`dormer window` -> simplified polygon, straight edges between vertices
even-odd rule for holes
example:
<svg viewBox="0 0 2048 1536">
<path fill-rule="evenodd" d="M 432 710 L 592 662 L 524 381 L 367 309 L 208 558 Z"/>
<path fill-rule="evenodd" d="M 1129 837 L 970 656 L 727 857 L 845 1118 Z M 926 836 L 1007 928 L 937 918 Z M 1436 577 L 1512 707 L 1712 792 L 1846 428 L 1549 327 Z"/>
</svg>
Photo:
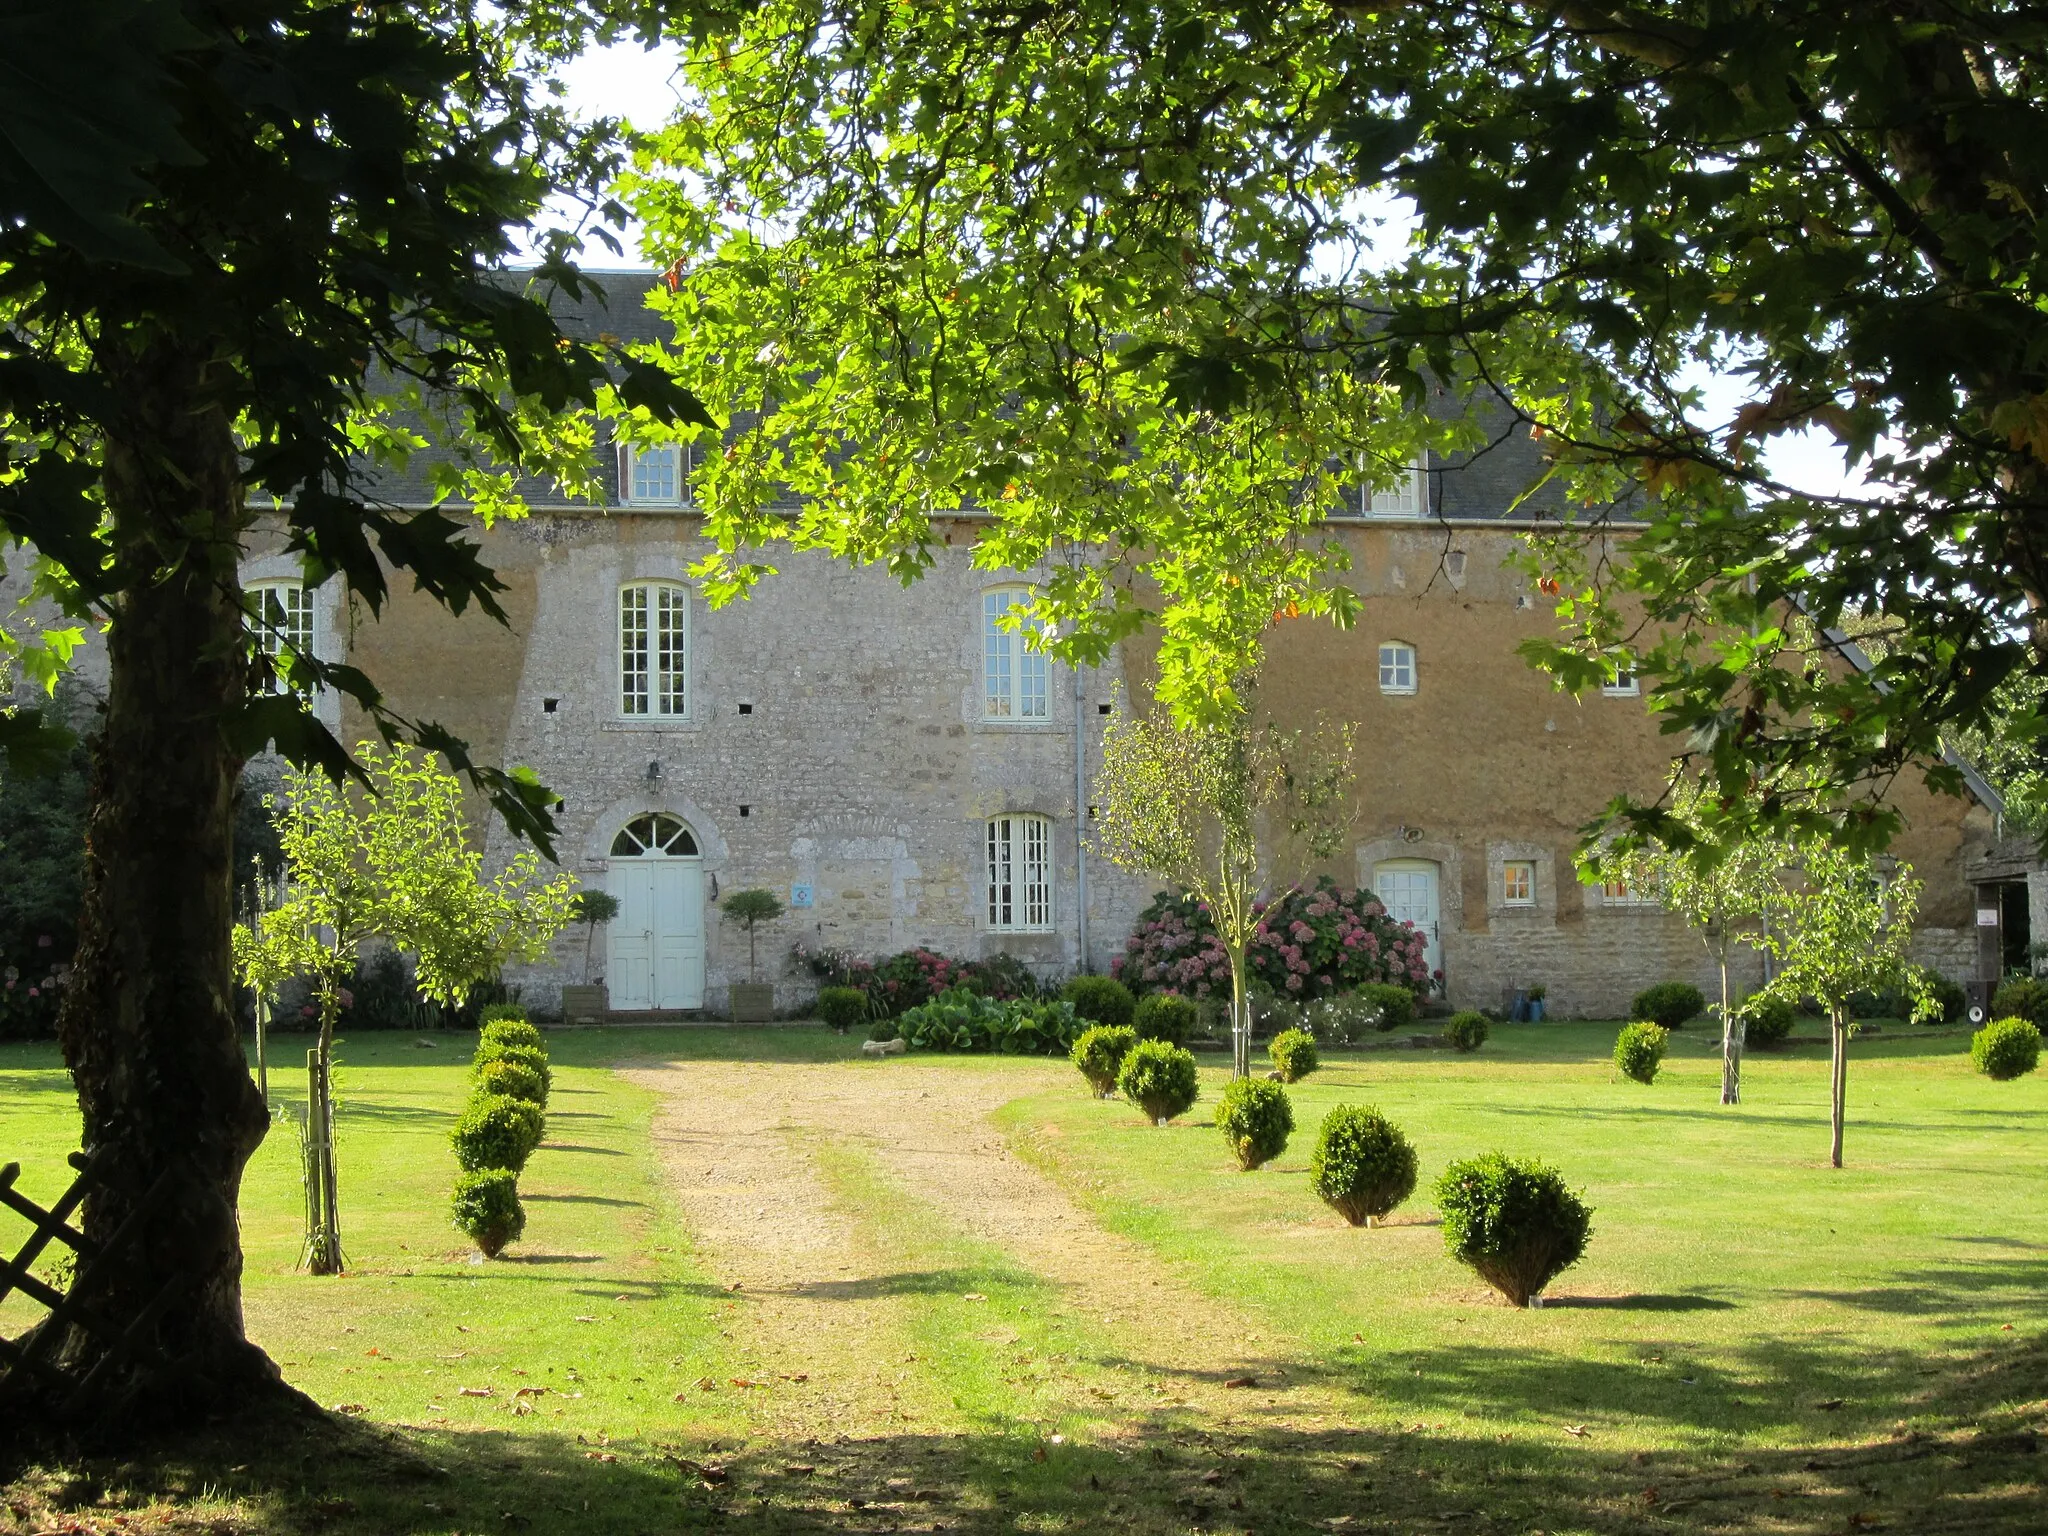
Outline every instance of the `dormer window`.
<svg viewBox="0 0 2048 1536">
<path fill-rule="evenodd" d="M 1418 455 L 1412 463 L 1403 468 L 1392 485 L 1377 489 L 1366 486 L 1362 492 L 1366 515 L 1378 517 L 1412 518 L 1424 516 L 1428 512 L 1427 483 L 1428 456 L 1426 452 Z M 1361 455 L 1361 471 L 1366 462 Z"/>
<path fill-rule="evenodd" d="M 619 449 L 619 473 L 620 503 L 625 506 L 678 507 L 685 505 L 689 464 L 687 448 L 677 444 L 638 446 L 620 444 Z"/>
</svg>

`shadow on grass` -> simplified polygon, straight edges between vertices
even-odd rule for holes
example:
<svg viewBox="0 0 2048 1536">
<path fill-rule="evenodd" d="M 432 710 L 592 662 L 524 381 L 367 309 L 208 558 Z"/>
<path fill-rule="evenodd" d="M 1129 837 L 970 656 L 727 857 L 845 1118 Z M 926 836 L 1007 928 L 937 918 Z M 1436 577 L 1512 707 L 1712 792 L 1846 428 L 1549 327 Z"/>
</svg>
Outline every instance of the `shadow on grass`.
<svg viewBox="0 0 2048 1536">
<path fill-rule="evenodd" d="M 1653 1528 L 1749 1533 L 1884 1530 L 2013 1536 L 2039 1531 L 2041 1441 L 2022 1418 L 1995 1407 L 2024 1395 L 2048 1365 L 2038 1344 L 1998 1364 L 1981 1360 L 1942 1383 L 1947 1423 L 1857 1441 L 1829 1432 L 1774 1445 L 1632 1453 L 1603 1444 L 1599 1429 L 1498 1434 L 1496 1424 L 1374 1432 L 1341 1425 L 1243 1427 L 1167 1412 L 1136 1417 L 1116 1437 L 1059 1444 L 1036 1433 L 888 1433 L 803 1440 L 759 1435 L 737 1445 L 684 1433 L 643 1441 L 591 1441 L 508 1416 L 504 1429 L 467 1432 L 272 1412 L 174 1437 L 123 1456 L 57 1455 L 0 1466 L 5 1501 L 25 1529 L 96 1529 L 120 1511 L 170 1504 L 186 1517 L 170 1529 L 250 1531 L 300 1536 L 507 1531 L 543 1536 L 618 1536 L 649 1531 L 752 1531 L 802 1536 L 944 1530 L 974 1536 L 1030 1530 L 1165 1532 L 1322 1529 L 1635 1532 Z"/>
<path fill-rule="evenodd" d="M 1606 1310 L 1669 1313 L 1732 1310 L 1736 1304 L 1723 1298 L 1690 1294 L 1642 1294 L 1613 1296 L 1561 1296 L 1547 1299 L 1544 1304 L 1547 1309 Z"/>
<path fill-rule="evenodd" d="M 520 1198 L 523 1203 L 583 1204 L 617 1208 L 645 1208 L 645 1202 L 597 1195 L 569 1193 L 541 1193 L 521 1191 Z"/>
</svg>

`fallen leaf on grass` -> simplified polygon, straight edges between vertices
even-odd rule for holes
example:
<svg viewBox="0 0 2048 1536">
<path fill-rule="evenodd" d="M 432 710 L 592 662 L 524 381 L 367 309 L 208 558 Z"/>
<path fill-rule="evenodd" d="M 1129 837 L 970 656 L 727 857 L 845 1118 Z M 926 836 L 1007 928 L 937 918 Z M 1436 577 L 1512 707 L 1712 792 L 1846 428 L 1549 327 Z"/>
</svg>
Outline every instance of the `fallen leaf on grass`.
<svg viewBox="0 0 2048 1536">
<path fill-rule="evenodd" d="M 1584 1425 L 1568 1425 L 1563 1426 L 1564 1432 L 1575 1438 L 1586 1438 L 1590 1432 Z"/>
<path fill-rule="evenodd" d="M 457 1395 L 465 1397 L 486 1398 L 494 1396 L 494 1389 L 489 1387 L 461 1387 Z"/>
<path fill-rule="evenodd" d="M 1226 1380 L 1223 1384 L 1223 1388 L 1230 1389 L 1256 1388 L 1260 1384 L 1255 1376 L 1245 1376 Z"/>
<path fill-rule="evenodd" d="M 1815 1406 L 1819 1409 L 1825 1411 L 1837 1410 L 1843 1406 L 1844 1399 L 1838 1397 L 1819 1401 Z"/>
<path fill-rule="evenodd" d="M 353 1415 L 367 1413 L 366 1405 L 358 1403 L 336 1403 L 331 1410 L 336 1413 Z"/>
<path fill-rule="evenodd" d="M 804 1372 L 778 1373 L 782 1380 L 799 1383 L 808 1381 L 808 1374 Z"/>
<path fill-rule="evenodd" d="M 587 1323 L 594 1323 L 600 1321 L 597 1317 L 589 1315 L 577 1315 L 572 1319 L 578 1322 Z"/>
<path fill-rule="evenodd" d="M 364 1352 L 365 1356 L 374 1358 L 381 1357 L 381 1352 L 379 1348 L 373 1346 Z"/>
<path fill-rule="evenodd" d="M 605 1451 L 587 1451 L 584 1459 L 607 1463 L 615 1463 L 618 1459 L 616 1454 Z"/>
<path fill-rule="evenodd" d="M 734 1377 L 729 1379 L 733 1386 L 741 1388 L 766 1388 L 771 1384 L 766 1380 L 741 1377 Z"/>
<path fill-rule="evenodd" d="M 986 1294 L 975 1292 L 964 1293 L 962 1299 L 968 1301 L 987 1301 Z"/>
<path fill-rule="evenodd" d="M 551 1389 L 538 1385 L 531 1385 L 518 1388 L 513 1395 L 517 1398 L 536 1397 L 547 1394 Z"/>
</svg>

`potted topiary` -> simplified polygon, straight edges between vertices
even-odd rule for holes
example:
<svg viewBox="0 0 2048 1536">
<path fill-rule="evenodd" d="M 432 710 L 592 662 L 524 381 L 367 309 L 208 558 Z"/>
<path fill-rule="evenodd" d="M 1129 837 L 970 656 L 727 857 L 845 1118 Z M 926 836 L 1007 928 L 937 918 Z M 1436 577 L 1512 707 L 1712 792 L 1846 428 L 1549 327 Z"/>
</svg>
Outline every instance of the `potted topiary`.
<svg viewBox="0 0 2048 1536">
<path fill-rule="evenodd" d="M 564 1023 L 603 1023 L 609 1012 L 608 988 L 601 977 L 594 982 L 589 981 L 595 927 L 616 917 L 619 911 L 619 899 L 604 891 L 586 889 L 578 892 L 571 902 L 571 918 L 586 925 L 586 945 L 582 971 L 586 981 L 563 987 L 561 1004 Z"/>
<path fill-rule="evenodd" d="M 783 904 L 773 892 L 763 889 L 750 889 L 732 892 L 723 903 L 723 918 L 744 925 L 749 941 L 749 980 L 745 983 L 732 983 L 730 987 L 731 1012 L 735 1022 L 768 1022 L 774 1018 L 775 992 L 773 983 L 759 983 L 756 979 L 757 954 L 756 929 L 760 923 L 771 921 L 783 914 Z"/>
</svg>

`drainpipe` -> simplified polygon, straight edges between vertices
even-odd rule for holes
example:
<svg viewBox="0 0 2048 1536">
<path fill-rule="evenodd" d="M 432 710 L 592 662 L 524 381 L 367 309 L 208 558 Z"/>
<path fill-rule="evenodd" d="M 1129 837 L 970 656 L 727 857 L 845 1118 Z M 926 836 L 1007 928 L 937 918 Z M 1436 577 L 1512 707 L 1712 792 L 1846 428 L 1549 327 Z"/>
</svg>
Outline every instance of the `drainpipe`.
<svg viewBox="0 0 2048 1536">
<path fill-rule="evenodd" d="M 1085 693 L 1082 668 L 1077 665 L 1071 669 L 1073 692 L 1073 743 L 1076 829 L 1076 897 L 1077 973 L 1090 972 L 1087 869 L 1085 846 L 1085 829 L 1087 809 L 1085 731 Z"/>
</svg>

